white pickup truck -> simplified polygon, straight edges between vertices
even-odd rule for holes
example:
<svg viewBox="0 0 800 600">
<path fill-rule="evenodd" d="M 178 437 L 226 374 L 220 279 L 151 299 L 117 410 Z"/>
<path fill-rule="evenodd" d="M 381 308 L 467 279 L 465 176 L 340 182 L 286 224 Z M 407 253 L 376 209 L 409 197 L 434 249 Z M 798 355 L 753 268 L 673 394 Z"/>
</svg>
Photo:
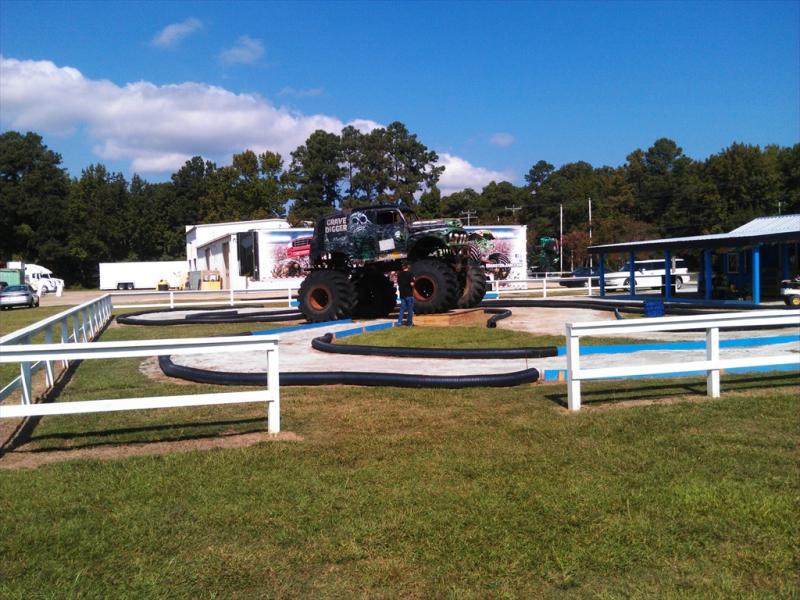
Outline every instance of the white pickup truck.
<svg viewBox="0 0 800 600">
<path fill-rule="evenodd" d="M 634 264 L 635 288 L 659 288 L 663 286 L 666 272 L 663 259 L 649 259 L 647 260 L 636 260 Z M 610 289 L 617 288 L 628 289 L 630 281 L 630 262 L 624 265 L 620 271 L 605 274 L 605 287 Z M 672 260 L 671 274 L 674 280 L 676 289 L 681 289 L 685 284 L 690 283 L 690 274 L 682 258 Z"/>
</svg>

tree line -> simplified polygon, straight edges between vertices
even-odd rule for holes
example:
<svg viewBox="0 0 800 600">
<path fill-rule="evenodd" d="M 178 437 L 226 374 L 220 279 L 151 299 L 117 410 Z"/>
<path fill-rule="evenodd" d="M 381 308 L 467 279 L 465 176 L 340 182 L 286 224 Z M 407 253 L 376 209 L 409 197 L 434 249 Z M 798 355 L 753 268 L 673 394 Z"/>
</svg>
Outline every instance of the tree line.
<svg viewBox="0 0 800 600">
<path fill-rule="evenodd" d="M 288 166 L 278 153 L 247 150 L 233 156 L 231 165 L 220 166 L 197 155 L 188 161 L 165 182 L 151 184 L 136 174 L 129 181 L 100 164 L 90 165 L 72 179 L 61 165 L 61 155 L 47 147 L 37 133 L 8 131 L 0 135 L 0 260 L 20 259 L 50 267 L 70 284 L 97 285 L 97 263 L 130 260 L 164 260 L 185 258 L 185 225 L 278 217 L 300 225 L 341 207 L 355 207 L 377 202 L 403 202 L 414 207 L 421 218 L 461 218 L 475 224 L 527 224 L 531 263 L 541 236 L 558 236 L 560 215 L 563 211 L 563 246 L 573 265 L 584 261 L 589 240 L 589 201 L 592 206 L 592 243 L 725 232 L 761 215 L 800 213 L 800 144 L 789 147 L 734 144 L 703 160 L 690 159 L 674 141 L 662 137 L 649 148 L 631 151 L 623 165 L 595 167 L 582 160 L 557 167 L 541 159 L 525 174 L 525 185 L 492 181 L 480 190 L 467 189 L 443 196 L 437 184 L 444 170 L 435 154 L 400 122 L 365 133 L 348 126 L 338 134 L 317 130 L 292 153 Z"/>
</svg>

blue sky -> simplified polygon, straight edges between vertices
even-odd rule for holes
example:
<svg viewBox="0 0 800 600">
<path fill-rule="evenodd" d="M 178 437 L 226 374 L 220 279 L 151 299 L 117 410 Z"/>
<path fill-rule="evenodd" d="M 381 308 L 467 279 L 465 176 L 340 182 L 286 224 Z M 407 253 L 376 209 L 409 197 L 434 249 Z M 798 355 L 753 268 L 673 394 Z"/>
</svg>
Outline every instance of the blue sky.
<svg viewBox="0 0 800 600">
<path fill-rule="evenodd" d="M 349 122 L 365 130 L 399 119 L 440 155 L 447 169 L 442 181 L 446 192 L 503 178 L 519 183 L 531 165 L 542 158 L 557 165 L 583 159 L 595 165 L 620 165 L 634 148 L 646 148 L 659 137 L 672 137 L 690 157 L 701 159 L 735 142 L 792 145 L 800 140 L 800 2 L 619 2 L 607 3 L 469 2 L 291 2 L 24 2 L 4 0 L 0 5 L 0 118 L 3 129 L 34 130 L 61 155 L 72 176 L 94 161 L 129 175 L 135 170 L 151 181 L 164 180 L 190 156 L 199 154 L 223 164 L 244 148 L 277 150 L 286 156 L 317 127 L 336 131 Z"/>
</svg>

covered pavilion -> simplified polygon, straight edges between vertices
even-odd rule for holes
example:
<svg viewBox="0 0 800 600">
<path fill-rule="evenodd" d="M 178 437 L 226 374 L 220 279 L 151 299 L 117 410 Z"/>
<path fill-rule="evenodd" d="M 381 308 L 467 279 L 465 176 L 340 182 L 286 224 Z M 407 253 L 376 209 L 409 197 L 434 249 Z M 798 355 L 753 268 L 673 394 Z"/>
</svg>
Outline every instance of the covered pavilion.
<svg viewBox="0 0 800 600">
<path fill-rule="evenodd" d="M 606 297 L 606 255 L 627 253 L 630 276 L 626 297 L 636 297 L 635 268 L 636 253 L 662 254 L 664 259 L 664 273 L 672 273 L 673 256 L 682 251 L 700 251 L 702 255 L 697 295 L 693 298 L 677 298 L 673 285 L 661 285 L 663 300 L 731 301 L 758 304 L 779 294 L 780 282 L 800 274 L 800 214 L 757 218 L 727 233 L 662 239 L 592 246 L 587 249 L 592 254 L 598 256 L 600 297 Z"/>
</svg>

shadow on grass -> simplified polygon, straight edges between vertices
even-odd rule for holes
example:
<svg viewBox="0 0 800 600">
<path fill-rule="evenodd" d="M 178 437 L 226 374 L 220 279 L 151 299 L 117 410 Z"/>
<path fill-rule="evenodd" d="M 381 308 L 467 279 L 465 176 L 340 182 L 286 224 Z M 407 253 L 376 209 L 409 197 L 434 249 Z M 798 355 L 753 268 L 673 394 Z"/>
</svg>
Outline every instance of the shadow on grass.
<svg viewBox="0 0 800 600">
<path fill-rule="evenodd" d="M 131 428 L 114 429 L 86 432 L 64 433 L 57 433 L 28 438 L 28 442 L 35 444 L 47 440 L 58 440 L 67 442 L 88 437 L 113 437 L 114 439 L 59 446 L 55 445 L 47 445 L 43 447 L 27 448 L 21 448 L 21 443 L 13 449 L 19 453 L 38 453 L 65 452 L 77 450 L 125 445 L 130 446 L 145 445 L 169 442 L 173 443 L 178 442 L 198 441 L 206 439 L 235 437 L 249 434 L 267 432 L 267 426 L 264 418 L 258 418 L 223 421 L 184 423 L 148 426 Z M 185 429 L 194 429 L 208 427 L 218 427 L 242 425 L 249 423 L 258 423 L 263 426 L 225 431 L 216 430 L 204 432 L 189 432 L 181 434 L 161 436 L 148 436 L 143 439 L 117 439 L 116 436 L 131 434 L 152 434 L 166 430 Z"/>
<path fill-rule="evenodd" d="M 587 406 L 601 406 L 636 401 L 649 401 L 671 399 L 682 396 L 690 397 L 705 396 L 707 392 L 705 379 L 687 378 L 687 381 L 663 380 L 645 384 L 638 380 L 616 380 L 621 385 L 612 389 L 608 387 L 609 380 L 603 383 L 597 382 L 582 385 L 581 396 L 581 404 Z M 786 387 L 797 387 L 800 380 L 796 374 L 785 374 L 787 375 L 752 376 L 723 379 L 721 383 L 723 397 L 726 392 L 743 391 L 761 389 L 767 386 L 771 389 Z M 566 392 L 545 394 L 546 399 L 563 408 L 568 408 Z M 593 389 L 593 385 L 603 385 L 603 389 Z"/>
</svg>

